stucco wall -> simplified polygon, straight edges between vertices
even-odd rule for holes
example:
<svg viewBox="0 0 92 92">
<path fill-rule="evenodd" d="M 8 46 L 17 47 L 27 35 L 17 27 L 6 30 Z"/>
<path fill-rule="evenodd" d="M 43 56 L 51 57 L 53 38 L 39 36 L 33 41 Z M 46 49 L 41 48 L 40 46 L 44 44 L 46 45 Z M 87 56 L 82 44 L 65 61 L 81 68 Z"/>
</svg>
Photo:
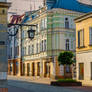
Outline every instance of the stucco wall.
<svg viewBox="0 0 92 92">
<path fill-rule="evenodd" d="M 77 80 L 79 80 L 79 63 L 84 63 L 84 80 L 82 80 L 84 86 L 85 85 L 92 85 L 91 75 L 92 77 L 91 73 L 92 69 L 91 71 L 92 67 L 91 69 L 92 56 L 92 49 L 91 51 L 81 52 L 82 53 L 77 53 L 76 57 L 77 61 L 77 67 L 76 65 L 77 73 Z"/>
</svg>

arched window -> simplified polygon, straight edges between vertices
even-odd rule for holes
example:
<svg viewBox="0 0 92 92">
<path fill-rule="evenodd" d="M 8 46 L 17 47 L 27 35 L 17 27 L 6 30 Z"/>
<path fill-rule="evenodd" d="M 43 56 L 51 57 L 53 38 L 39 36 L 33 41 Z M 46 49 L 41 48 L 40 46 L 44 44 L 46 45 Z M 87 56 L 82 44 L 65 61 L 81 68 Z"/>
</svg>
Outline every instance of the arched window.
<svg viewBox="0 0 92 92">
<path fill-rule="evenodd" d="M 66 39 L 66 50 L 70 50 L 69 43 L 69 39 Z"/>
<path fill-rule="evenodd" d="M 67 18 L 65 18 L 65 28 L 68 28 L 69 30 L 69 19 Z"/>
</svg>

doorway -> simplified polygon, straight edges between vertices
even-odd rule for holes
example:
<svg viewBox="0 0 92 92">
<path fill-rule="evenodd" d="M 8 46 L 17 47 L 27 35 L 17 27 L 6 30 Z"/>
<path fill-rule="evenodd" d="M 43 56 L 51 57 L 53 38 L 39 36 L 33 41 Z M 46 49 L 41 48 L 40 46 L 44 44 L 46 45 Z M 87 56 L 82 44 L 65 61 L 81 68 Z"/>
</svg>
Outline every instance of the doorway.
<svg viewBox="0 0 92 92">
<path fill-rule="evenodd" d="M 30 76 L 30 65 L 31 64 L 27 63 L 27 76 Z"/>
<path fill-rule="evenodd" d="M 25 75 L 25 63 L 23 63 L 23 75 Z"/>
<path fill-rule="evenodd" d="M 79 80 L 84 80 L 84 63 L 79 63 Z"/>
<path fill-rule="evenodd" d="M 50 63 L 46 62 L 45 65 L 45 77 L 50 77 Z"/>
<path fill-rule="evenodd" d="M 19 62 L 16 62 L 16 69 L 15 67 L 16 71 L 16 76 L 18 73 Z"/>
<path fill-rule="evenodd" d="M 40 62 L 38 62 L 37 65 L 37 76 L 40 76 Z"/>
<path fill-rule="evenodd" d="M 32 76 L 35 76 L 35 63 L 32 63 Z"/>
</svg>

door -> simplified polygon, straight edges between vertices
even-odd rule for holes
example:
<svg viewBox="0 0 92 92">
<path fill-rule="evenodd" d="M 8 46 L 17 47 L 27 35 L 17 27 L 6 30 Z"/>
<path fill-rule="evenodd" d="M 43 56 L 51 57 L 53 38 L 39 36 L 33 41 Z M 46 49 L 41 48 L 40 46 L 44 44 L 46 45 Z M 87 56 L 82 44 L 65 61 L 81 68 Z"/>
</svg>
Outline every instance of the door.
<svg viewBox="0 0 92 92">
<path fill-rule="evenodd" d="M 25 75 L 25 64 L 23 62 L 23 75 Z"/>
<path fill-rule="evenodd" d="M 20 63 L 16 62 L 16 69 L 15 67 L 16 71 L 16 76 L 18 74 L 18 70 L 19 64 Z"/>
<path fill-rule="evenodd" d="M 50 63 L 46 63 L 45 66 L 45 75 L 46 77 L 50 77 Z"/>
<path fill-rule="evenodd" d="M 79 80 L 84 80 L 84 63 L 79 63 Z"/>
<path fill-rule="evenodd" d="M 35 76 L 35 63 L 32 63 L 32 76 Z"/>
<path fill-rule="evenodd" d="M 37 76 L 40 76 L 40 62 L 38 62 L 37 65 Z"/>
<path fill-rule="evenodd" d="M 27 63 L 27 76 L 31 75 L 30 74 L 30 65 L 31 64 Z"/>
</svg>

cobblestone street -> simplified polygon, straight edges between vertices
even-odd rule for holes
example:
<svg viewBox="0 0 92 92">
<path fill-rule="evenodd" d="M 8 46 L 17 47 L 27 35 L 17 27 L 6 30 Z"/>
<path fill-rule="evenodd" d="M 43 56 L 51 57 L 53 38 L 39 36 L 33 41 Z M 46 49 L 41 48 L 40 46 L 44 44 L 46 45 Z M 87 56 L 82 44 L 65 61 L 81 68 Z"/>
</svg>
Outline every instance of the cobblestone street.
<svg viewBox="0 0 92 92">
<path fill-rule="evenodd" d="M 16 80 L 14 77 L 14 80 L 13 80 L 9 78 L 8 83 L 9 87 L 8 88 L 9 91 L 7 92 L 92 92 L 92 87 L 60 87 L 50 86 L 48 82 L 48 84 L 37 83 L 32 81 L 33 82 L 29 81 L 28 83 L 28 79 L 26 82 L 26 80 L 22 81 L 24 80 L 18 80 L 20 79 Z"/>
</svg>

